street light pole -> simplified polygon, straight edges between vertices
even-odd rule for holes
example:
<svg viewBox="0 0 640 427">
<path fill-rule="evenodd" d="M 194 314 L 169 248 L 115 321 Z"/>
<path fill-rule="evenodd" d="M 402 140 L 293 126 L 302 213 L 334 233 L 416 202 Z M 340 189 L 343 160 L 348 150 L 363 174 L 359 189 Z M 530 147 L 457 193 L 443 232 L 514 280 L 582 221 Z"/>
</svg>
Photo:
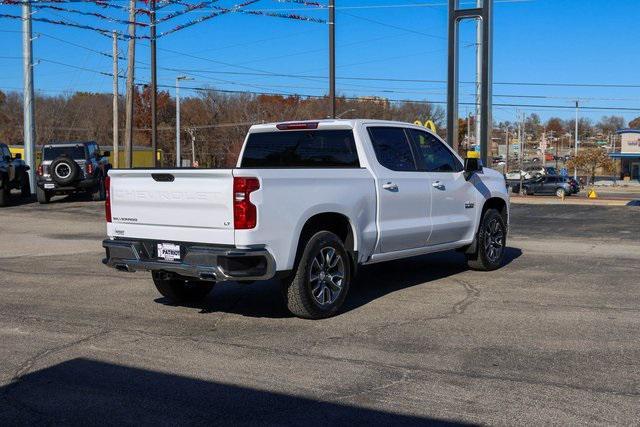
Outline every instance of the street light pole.
<svg viewBox="0 0 640 427">
<path fill-rule="evenodd" d="M 157 167 L 157 87 L 157 72 L 156 49 L 156 0 L 150 0 L 150 22 L 151 70 L 151 141 L 153 156 L 153 167 Z"/>
<path fill-rule="evenodd" d="M 329 87 L 330 109 L 330 118 L 336 118 L 336 111 L 335 74 L 335 0 L 329 0 L 329 41 Z"/>
<path fill-rule="evenodd" d="M 578 118 L 579 102 L 577 99 L 575 102 L 576 109 L 575 107 L 575 137 L 574 154 L 574 166 L 575 164 L 575 159 L 577 158 L 578 152 L 578 146 L 579 142 L 578 133 Z M 577 167 L 578 166 L 574 167 L 574 178 L 577 182 Z"/>
<path fill-rule="evenodd" d="M 22 4 L 22 24 L 23 46 L 24 101 L 23 102 L 24 126 L 23 130 L 24 134 L 24 148 L 25 160 L 30 169 L 29 172 L 30 190 L 31 194 L 36 192 L 35 174 L 36 168 L 35 164 L 36 152 L 34 105 L 33 61 L 32 36 L 31 2 L 28 0 L 24 0 Z"/>
</svg>

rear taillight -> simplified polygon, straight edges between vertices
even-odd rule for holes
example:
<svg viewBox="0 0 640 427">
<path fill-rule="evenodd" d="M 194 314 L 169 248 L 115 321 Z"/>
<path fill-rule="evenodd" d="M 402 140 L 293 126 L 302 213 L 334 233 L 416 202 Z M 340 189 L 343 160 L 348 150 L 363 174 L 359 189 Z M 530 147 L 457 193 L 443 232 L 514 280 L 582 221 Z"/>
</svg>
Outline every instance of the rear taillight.
<svg viewBox="0 0 640 427">
<path fill-rule="evenodd" d="M 234 177 L 233 188 L 234 225 L 234 229 L 252 229 L 256 227 L 257 221 L 257 208 L 250 200 L 250 194 L 260 188 L 259 180 L 256 178 Z"/>
<path fill-rule="evenodd" d="M 36 173 L 38 176 L 43 176 L 44 172 L 43 170 L 43 166 L 41 165 L 40 164 L 37 168 Z"/>
<path fill-rule="evenodd" d="M 91 163 L 86 163 L 85 170 L 88 176 L 89 175 L 93 175 L 94 169 L 93 164 Z"/>
<path fill-rule="evenodd" d="M 105 214 L 106 220 L 108 223 L 112 222 L 110 195 L 110 178 L 111 177 L 107 176 L 104 183 L 105 189 Z"/>
</svg>

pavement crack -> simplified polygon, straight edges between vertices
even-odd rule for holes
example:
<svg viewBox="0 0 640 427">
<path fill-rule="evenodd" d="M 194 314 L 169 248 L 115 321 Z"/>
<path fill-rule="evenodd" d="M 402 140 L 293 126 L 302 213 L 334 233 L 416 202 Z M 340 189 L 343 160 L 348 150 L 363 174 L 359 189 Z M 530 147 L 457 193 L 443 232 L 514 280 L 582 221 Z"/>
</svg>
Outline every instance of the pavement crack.
<svg viewBox="0 0 640 427">
<path fill-rule="evenodd" d="M 480 295 L 480 290 L 472 285 L 458 278 L 451 278 L 463 287 L 466 293 L 465 298 L 458 302 L 453 305 L 450 315 L 456 315 L 463 314 L 470 305 L 477 301 Z"/>
</svg>

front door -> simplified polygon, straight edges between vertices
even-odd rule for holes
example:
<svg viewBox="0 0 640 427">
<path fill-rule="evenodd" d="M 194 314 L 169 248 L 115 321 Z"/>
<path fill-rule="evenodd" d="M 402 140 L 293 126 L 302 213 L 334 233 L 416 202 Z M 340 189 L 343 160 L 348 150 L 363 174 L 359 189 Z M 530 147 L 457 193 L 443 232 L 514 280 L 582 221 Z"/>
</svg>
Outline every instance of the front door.
<svg viewBox="0 0 640 427">
<path fill-rule="evenodd" d="M 413 129 L 409 130 L 419 162 L 419 168 L 427 173 L 432 190 L 432 206 L 431 211 L 432 231 L 428 241 L 428 245 L 437 245 L 455 242 L 469 238 L 473 234 L 476 209 L 480 208 L 477 204 L 478 193 L 473 184 L 465 179 L 462 164 L 445 143 L 429 132 Z"/>
<path fill-rule="evenodd" d="M 405 130 L 400 127 L 383 127 L 373 126 L 367 128 L 377 160 L 380 167 L 376 167 L 378 176 L 376 184 L 379 201 L 378 221 L 379 237 L 377 251 L 385 253 L 424 247 L 431 231 L 430 213 L 432 192 L 429 179 L 425 173 L 418 170 L 415 157 Z"/>
</svg>

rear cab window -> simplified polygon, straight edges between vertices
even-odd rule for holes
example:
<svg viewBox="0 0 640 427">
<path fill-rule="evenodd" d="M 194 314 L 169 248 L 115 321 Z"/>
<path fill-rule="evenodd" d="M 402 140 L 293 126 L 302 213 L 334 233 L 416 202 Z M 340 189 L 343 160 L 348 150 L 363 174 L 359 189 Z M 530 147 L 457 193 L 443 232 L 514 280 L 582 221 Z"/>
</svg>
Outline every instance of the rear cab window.
<svg viewBox="0 0 640 427">
<path fill-rule="evenodd" d="M 372 126 L 367 128 L 378 163 L 388 169 L 395 171 L 417 171 L 417 166 L 415 157 L 404 129 L 399 127 L 376 127 Z"/>
<path fill-rule="evenodd" d="M 360 164 L 354 140 L 353 131 L 349 129 L 336 129 L 332 130 L 295 130 L 251 133 L 248 138 L 242 157 L 240 167 L 247 168 L 359 168 Z"/>
</svg>

